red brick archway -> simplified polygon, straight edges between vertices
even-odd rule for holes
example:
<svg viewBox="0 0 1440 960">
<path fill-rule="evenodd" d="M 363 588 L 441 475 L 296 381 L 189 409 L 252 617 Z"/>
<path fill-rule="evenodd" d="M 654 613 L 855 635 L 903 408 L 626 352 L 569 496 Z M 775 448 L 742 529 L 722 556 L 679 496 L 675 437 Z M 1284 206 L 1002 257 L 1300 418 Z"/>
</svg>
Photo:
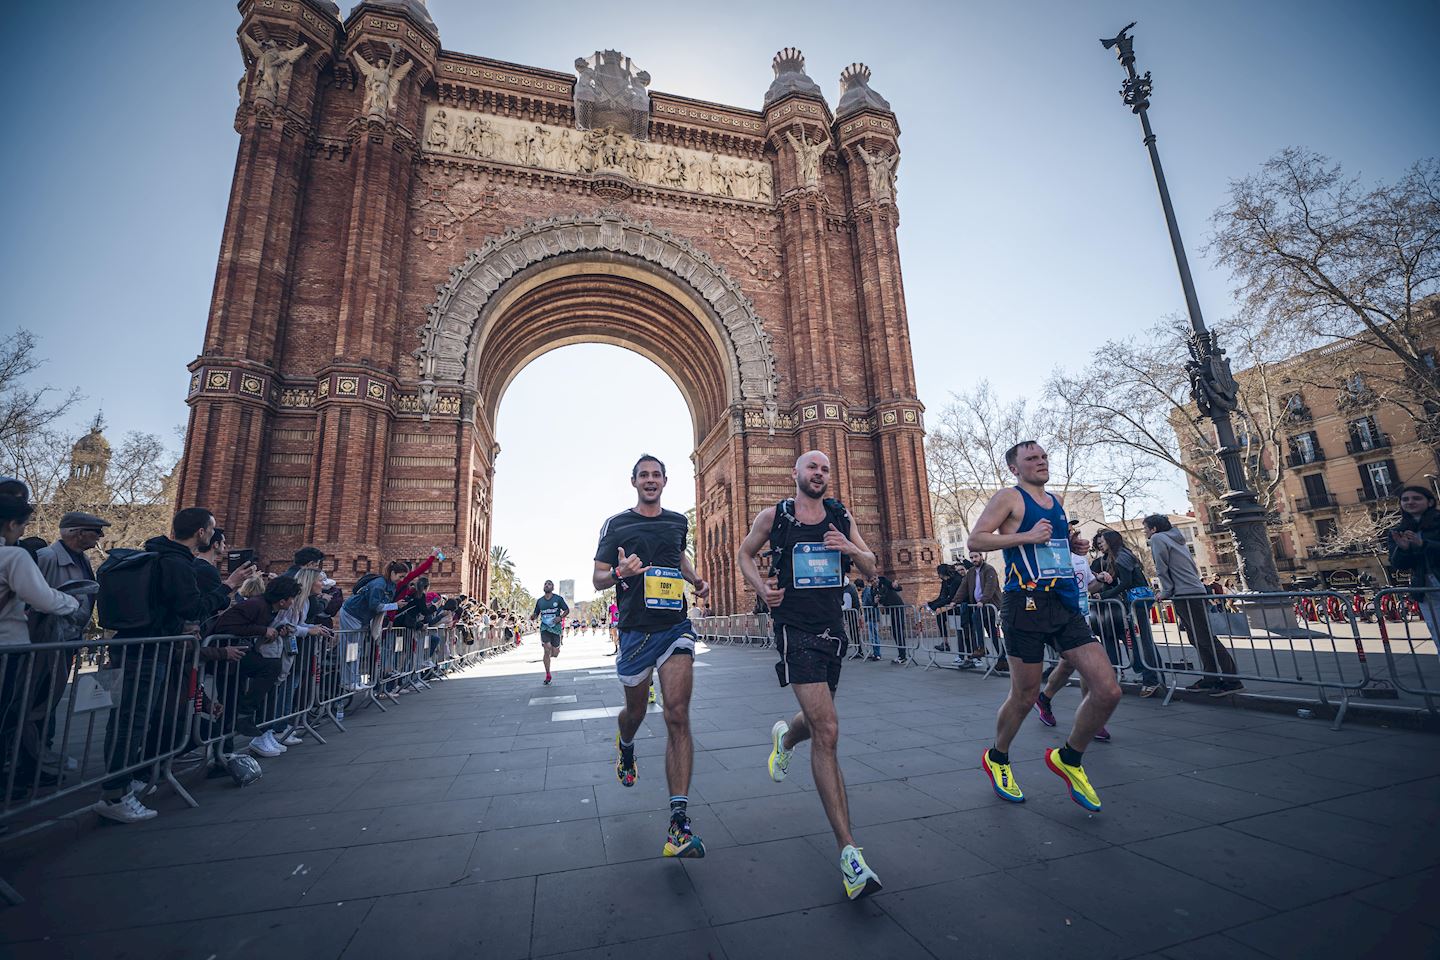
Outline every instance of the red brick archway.
<svg viewBox="0 0 1440 960">
<path fill-rule="evenodd" d="M 328 0 L 241 0 L 241 50 L 248 69 L 235 119 L 239 148 L 204 347 L 193 363 L 181 498 L 213 508 L 237 545 L 254 546 L 276 565 L 305 542 L 327 550 L 342 581 L 438 543 L 449 557 L 435 577 L 442 589 L 485 593 L 497 407 L 510 379 L 536 355 L 570 342 L 613 342 L 651 358 L 674 379 L 689 403 L 695 428 L 699 561 L 716 581 L 719 610 L 749 608 L 731 557 L 751 514 L 787 494 L 793 457 L 812 446 L 831 452 L 839 494 L 855 511 L 884 568 L 903 583 L 926 579 L 936 558 L 923 453 L 923 410 L 916 395 L 897 245 L 898 120 L 859 64 L 847 69 L 834 113 L 795 50 L 780 51 L 761 110 L 723 106 L 659 92 L 620 54 L 602 50 L 571 75 L 447 51 L 423 6 L 401 0 L 364 0 L 342 21 Z"/>
</svg>

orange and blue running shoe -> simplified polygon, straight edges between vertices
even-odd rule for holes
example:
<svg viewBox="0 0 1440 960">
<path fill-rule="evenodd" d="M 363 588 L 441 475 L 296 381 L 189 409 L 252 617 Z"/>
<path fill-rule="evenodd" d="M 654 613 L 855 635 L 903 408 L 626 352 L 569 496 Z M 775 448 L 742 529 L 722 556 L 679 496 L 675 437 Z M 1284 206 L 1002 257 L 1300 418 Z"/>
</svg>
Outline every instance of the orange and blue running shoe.
<svg viewBox="0 0 1440 960">
<path fill-rule="evenodd" d="M 996 794 L 1003 799 L 1017 803 L 1024 802 L 1024 795 L 1015 779 L 1009 763 L 997 763 L 991 760 L 988 748 L 982 754 L 982 768 L 990 778 Z"/>
<path fill-rule="evenodd" d="M 693 834 L 690 820 L 687 814 L 677 810 L 672 815 L 662 853 L 666 857 L 701 858 L 705 857 L 705 848 L 702 840 Z"/>
<path fill-rule="evenodd" d="M 634 743 L 627 748 L 621 744 L 620 734 L 617 732 L 615 741 L 618 753 L 616 768 L 617 778 L 624 787 L 633 787 L 638 777 L 638 770 L 634 752 Z"/>
<path fill-rule="evenodd" d="M 1046 763 L 1050 770 L 1065 780 L 1069 788 L 1071 797 L 1078 805 L 1093 812 L 1101 810 L 1101 801 L 1088 779 L 1081 765 L 1068 765 L 1062 761 L 1059 747 L 1046 751 Z"/>
</svg>

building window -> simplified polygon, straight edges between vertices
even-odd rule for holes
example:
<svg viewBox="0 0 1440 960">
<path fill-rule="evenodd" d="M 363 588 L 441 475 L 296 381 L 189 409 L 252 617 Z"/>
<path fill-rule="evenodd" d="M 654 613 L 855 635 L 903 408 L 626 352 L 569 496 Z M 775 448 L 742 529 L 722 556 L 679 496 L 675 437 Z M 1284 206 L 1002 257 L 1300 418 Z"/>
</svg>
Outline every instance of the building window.
<svg viewBox="0 0 1440 960">
<path fill-rule="evenodd" d="M 1351 440 L 1349 445 L 1351 453 L 1356 454 L 1382 448 L 1388 445 L 1385 440 L 1373 416 L 1366 416 L 1349 422 L 1348 427 Z"/>
<path fill-rule="evenodd" d="M 1316 541 L 1322 544 L 1335 536 L 1338 528 L 1336 519 L 1330 518 L 1315 520 Z"/>
<path fill-rule="evenodd" d="M 1363 491 L 1367 499 L 1382 499 L 1394 496 L 1398 486 L 1395 479 L 1393 462 L 1388 460 L 1366 463 L 1361 469 Z"/>
<path fill-rule="evenodd" d="M 1289 441 L 1290 449 L 1289 465 L 1293 467 L 1317 462 L 1324 459 L 1315 431 L 1311 431 L 1300 435 L 1292 436 Z"/>
</svg>

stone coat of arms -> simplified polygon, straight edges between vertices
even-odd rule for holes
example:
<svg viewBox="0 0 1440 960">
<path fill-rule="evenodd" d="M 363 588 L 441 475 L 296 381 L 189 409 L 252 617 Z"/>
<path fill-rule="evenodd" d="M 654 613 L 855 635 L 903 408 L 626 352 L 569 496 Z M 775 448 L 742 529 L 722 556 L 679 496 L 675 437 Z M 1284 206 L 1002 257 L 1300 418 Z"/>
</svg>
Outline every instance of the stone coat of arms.
<svg viewBox="0 0 1440 960">
<path fill-rule="evenodd" d="M 577 129 L 584 130 L 610 128 L 640 140 L 648 139 L 648 124 L 650 100 L 647 88 L 651 79 L 648 72 L 636 69 L 630 58 L 614 50 L 597 51 L 591 58 L 577 58 L 575 65 L 578 76 L 574 94 L 574 106 Z"/>
</svg>

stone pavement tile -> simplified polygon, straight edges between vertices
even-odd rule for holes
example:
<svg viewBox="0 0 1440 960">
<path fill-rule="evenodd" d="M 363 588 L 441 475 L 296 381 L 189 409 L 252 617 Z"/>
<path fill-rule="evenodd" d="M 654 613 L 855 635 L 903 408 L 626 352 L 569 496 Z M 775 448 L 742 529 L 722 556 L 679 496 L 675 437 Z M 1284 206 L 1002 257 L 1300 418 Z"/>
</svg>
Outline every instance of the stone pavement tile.
<svg viewBox="0 0 1440 960">
<path fill-rule="evenodd" d="M 1413 873 L 1359 890 L 1353 894 L 1355 898 L 1392 913 L 1433 926 L 1440 926 L 1440 910 L 1436 910 L 1436 904 L 1440 899 L 1440 868 L 1433 868 Z"/>
<path fill-rule="evenodd" d="M 1127 845 L 1126 849 L 1243 896 L 1248 897 L 1278 910 L 1287 910 L 1352 891 L 1381 880 L 1380 876 L 1340 862 L 1316 856 L 1218 825 Z"/>
<path fill-rule="evenodd" d="M 923 822 L 926 827 L 992 864 L 1002 868 L 1102 849 L 1110 845 L 1104 841 L 1040 815 L 1027 807 L 1031 804 L 1014 804 L 995 798 L 992 792 L 990 804 L 985 807 L 927 818 Z"/>
<path fill-rule="evenodd" d="M 1372 789 L 1389 787 L 1417 781 L 1426 778 L 1427 771 L 1408 764 L 1357 757 L 1352 754 L 1339 754 L 1332 750 L 1325 750 L 1317 754 L 1286 758 L 1279 760 L 1312 775 Z"/>
<path fill-rule="evenodd" d="M 362 900 L 227 916 L 180 923 L 170 923 L 76 936 L 57 937 L 6 946 L 8 960 L 192 960 L 198 956 L 218 960 L 335 960 L 371 908 L 372 900 Z"/>
<path fill-rule="evenodd" d="M 770 742 L 768 729 L 757 724 L 736 729 L 712 731 L 708 732 L 702 737 L 696 736 L 696 748 L 710 751 L 714 751 L 737 747 L 747 747 L 768 746 Z"/>
<path fill-rule="evenodd" d="M 901 781 L 887 780 L 877 782 L 847 785 L 847 795 L 851 824 L 858 827 L 936 815 L 954 810 L 955 805 L 918 790 Z"/>
<path fill-rule="evenodd" d="M 586 742 L 583 730 L 578 727 L 572 730 L 559 732 L 526 732 L 516 736 L 513 745 L 513 749 L 518 750 L 543 747 L 575 745 L 581 745 Z"/>
<path fill-rule="evenodd" d="M 917 747 L 927 746 L 947 741 L 948 737 L 935 735 L 935 733 L 916 730 L 885 730 L 846 736 L 844 729 L 843 714 L 841 728 L 842 732 L 841 741 L 857 741 L 869 745 L 869 749 L 862 752 L 887 751 L 897 751 Z"/>
<path fill-rule="evenodd" d="M 545 770 L 543 765 L 527 769 L 469 773 L 453 778 L 442 798 L 449 799 L 535 792 L 544 788 Z"/>
<path fill-rule="evenodd" d="M 1166 960 L 1215 960 L 1220 957 L 1229 960 L 1272 960 L 1274 959 L 1222 934 L 1213 934 L 1165 948 L 1159 955 Z"/>
<path fill-rule="evenodd" d="M 803 838 L 795 837 L 776 841 L 717 849 L 702 860 L 685 861 L 685 868 L 711 926 L 846 901 L 838 856 L 825 857 Z"/>
<path fill-rule="evenodd" d="M 216 823 L 172 828 L 160 836 L 156 830 L 141 829 L 149 823 L 102 828 L 81 841 L 59 846 L 26 863 L 23 870 L 17 873 L 0 873 L 17 888 L 24 889 L 33 875 L 38 871 L 51 878 L 204 862 L 233 856 L 240 839 L 255 828 L 254 821 L 239 821 L 232 823 Z"/>
<path fill-rule="evenodd" d="M 566 789 L 496 796 L 490 799 L 484 829 L 499 829 L 592 818 L 599 816 L 593 788 L 587 786 Z"/>
<path fill-rule="evenodd" d="M 560 764 L 551 764 L 547 766 L 545 780 L 545 789 L 549 790 L 618 782 L 615 771 L 615 763 L 613 758 L 582 763 Z"/>
<path fill-rule="evenodd" d="M 772 796 L 747 798 L 717 802 L 707 794 L 709 805 L 714 814 L 741 844 L 753 844 L 806 835 L 825 823 L 825 813 L 818 795 L 811 792 L 778 792 Z"/>
<path fill-rule="evenodd" d="M 1007 875 L 1030 885 L 1123 936 L 1126 946 L 1134 952 L 1158 949 L 1273 914 L 1272 909 L 1128 851 L 1115 848 L 1014 868 Z"/>
<path fill-rule="evenodd" d="M 1297 804 L 1312 803 L 1364 791 L 1360 786 L 1318 776 L 1289 763 L 1278 762 L 1274 759 L 1197 771 L 1187 775 L 1197 779 L 1233 787 L 1242 790 L 1252 790 L 1274 798 Z"/>
<path fill-rule="evenodd" d="M 1255 733 L 1302 740 L 1328 747 L 1332 747 L 1374 740 L 1385 736 L 1386 730 L 1380 727 L 1361 724 L 1347 724 L 1337 731 L 1332 728 L 1330 722 L 1316 718 L 1304 719 L 1292 716 L 1286 719 L 1252 728 Z"/>
<path fill-rule="evenodd" d="M 986 807 L 998 802 L 988 779 L 979 766 L 977 752 L 974 763 L 950 772 L 909 778 L 905 781 L 908 785 L 942 801 L 955 809 L 964 810 Z"/>
<path fill-rule="evenodd" d="M 1270 757 L 1307 756 L 1324 749 L 1322 744 L 1259 732 L 1252 728 L 1241 730 L 1218 730 L 1213 733 L 1198 734 L 1187 739 L 1195 742 L 1215 744 L 1221 747 L 1234 747 Z"/>
<path fill-rule="evenodd" d="M 287 756 L 271 761 L 261 758 L 263 777 L 261 782 L 266 790 L 281 788 L 288 791 L 352 785 L 357 786 L 376 776 L 377 768 L 368 764 L 316 765 L 310 756 Z M 221 780 L 215 785 L 222 788 L 233 785 L 231 781 Z"/>
<path fill-rule="evenodd" d="M 755 958 L 772 956 L 788 947 L 803 947 L 800 954 L 832 960 L 874 960 L 877 956 L 890 960 L 928 960 L 932 955 L 898 925 L 873 901 L 862 900 L 854 903 L 846 902 L 730 924 L 715 929 L 727 954 L 731 958 Z"/>
<path fill-rule="evenodd" d="M 391 743 L 387 741 L 364 751 L 353 762 L 357 764 L 390 763 L 397 761 L 435 756 L 441 745 L 441 741 L 433 740 L 427 742 L 405 743 Z"/>
<path fill-rule="evenodd" d="M 484 958 L 488 960 L 524 960 L 529 954 L 535 879 L 529 877 L 388 896 L 378 899 L 344 951 L 343 960 L 393 960 L 401 956 Z"/>
<path fill-rule="evenodd" d="M 596 818 L 488 831 L 480 834 L 471 853 L 467 876 L 469 882 L 475 882 L 576 870 L 605 863 L 605 851 L 599 822 Z"/>
<path fill-rule="evenodd" d="M 988 727 L 988 731 L 984 736 L 963 740 L 957 739 L 953 741 L 927 747 L 933 752 L 958 759 L 964 764 L 969 764 L 979 768 L 979 755 L 993 745 L 995 736 L 993 720 Z"/>
<path fill-rule="evenodd" d="M 758 766 L 765 767 L 771 748 L 771 744 L 768 735 L 762 744 L 707 750 L 706 755 L 716 761 L 724 771 L 735 771 Z"/>
<path fill-rule="evenodd" d="M 433 756 L 444 756 L 493 754 L 504 753 L 513 749 L 514 736 L 499 736 L 492 738 L 480 737 L 453 738 L 437 744 Z"/>
<path fill-rule="evenodd" d="M 464 756 L 447 756 L 443 757 L 423 757 L 414 759 L 389 761 L 385 763 L 371 766 L 375 770 L 370 782 L 389 782 L 453 776 L 459 774 L 467 764 L 468 758 Z"/>
<path fill-rule="evenodd" d="M 341 851 L 335 861 L 311 889 L 307 898 L 337 901 L 443 887 L 463 879 L 475 836 L 474 832 L 464 835 L 436 837 L 354 847 Z"/>
<path fill-rule="evenodd" d="M 1356 759 L 1374 763 L 1387 763 L 1402 767 L 1418 776 L 1427 777 L 1440 775 L 1440 737 L 1429 735 L 1423 740 L 1400 740 L 1398 734 L 1396 740 L 1377 740 L 1331 748 L 1327 755 L 1332 758 Z"/>
<path fill-rule="evenodd" d="M 771 780 L 765 760 L 767 755 L 762 755 L 758 763 L 720 774 L 710 774 L 696 780 L 707 801 L 712 803 L 742 799 L 802 793 L 807 779 L 799 775 L 799 767 L 808 767 L 809 761 L 807 756 L 798 756 L 792 760 L 791 769 L 798 772 L 779 784 Z M 663 778 L 663 762 L 657 758 L 646 767 L 643 762 L 640 771 L 642 779 L 648 776 L 647 769 L 653 769 Z M 842 769 L 847 763 L 842 759 Z"/>
<path fill-rule="evenodd" d="M 544 955 L 543 960 L 681 960 L 726 960 L 726 954 L 716 933 L 708 929 L 692 929 L 625 943 Z"/>
<path fill-rule="evenodd" d="M 866 853 L 866 861 L 881 877 L 886 891 L 906 889 L 992 872 L 997 868 L 965 848 L 963 838 L 953 839 L 931 825 L 936 818 L 925 820 L 910 820 L 887 823 L 855 829 L 856 842 Z M 833 833 L 826 828 L 823 833 L 812 833 L 804 838 L 825 858 L 838 861 L 838 849 Z"/>
<path fill-rule="evenodd" d="M 1145 792 L 1142 784 L 1126 784 L 1098 790 L 1103 806 L 1102 812 L 1093 813 L 1081 807 L 1072 800 L 1064 781 L 1050 773 L 1047 782 L 1033 782 L 1027 789 L 1026 807 L 1051 820 L 1112 844 L 1119 844 L 1194 829 L 1206 825 L 1206 821 L 1170 806 L 1157 805 Z M 1196 790 L 1203 790 L 1204 786 L 1197 783 Z"/>
<path fill-rule="evenodd" d="M 607 862 L 616 863 L 657 857 L 661 855 L 670 819 L 670 812 L 667 805 L 640 812 L 604 817 L 600 820 Z M 689 808 L 693 829 L 704 841 L 708 854 L 716 850 L 739 845 L 720 819 L 714 816 L 707 805 L 691 803 Z"/>
<path fill-rule="evenodd" d="M 903 779 L 957 770 L 968 764 L 963 760 L 941 754 L 928 747 L 915 747 L 907 749 L 883 751 L 858 755 L 852 758 L 860 761 L 894 779 Z"/>
<path fill-rule="evenodd" d="M 1142 737 L 1132 742 L 1127 738 L 1122 744 L 1125 749 L 1132 751 L 1161 757 L 1187 765 L 1194 769 L 1219 767 L 1265 759 L 1269 754 L 1244 749 L 1233 742 L 1238 738 L 1232 734 L 1225 743 L 1219 743 L 1177 738 L 1151 742 Z"/>
<path fill-rule="evenodd" d="M 355 791 L 364 787 L 345 784 L 314 789 L 287 790 L 275 785 L 268 789 L 263 778 L 260 782 L 243 790 L 206 790 L 201 807 L 192 810 L 183 806 L 162 809 L 161 815 L 153 821 L 157 829 L 221 822 L 268 819 L 272 817 L 323 813 L 340 808 Z"/>
<path fill-rule="evenodd" d="M 1149 780 L 1127 785 L 1123 795 L 1139 802 L 1174 811 L 1210 823 L 1222 823 L 1287 808 L 1288 803 L 1250 791 L 1209 783 L 1201 783 L 1188 776 L 1174 776 L 1161 779 Z M 1101 798 L 1108 807 L 1111 799 L 1111 789 L 1106 789 Z"/>
<path fill-rule="evenodd" d="M 934 955 L 943 960 L 974 960 L 978 958 L 1084 958 L 1088 960 L 1115 960 L 1135 954 L 1125 939 L 1103 928 L 1072 909 L 1005 874 L 999 873 L 961 879 L 912 890 L 883 892 L 871 900 Z"/>
<path fill-rule="evenodd" d="M 604 760 L 613 762 L 616 750 L 612 741 L 597 743 L 586 743 L 579 745 L 553 747 L 547 748 L 547 762 L 552 765 L 582 763 Z"/>
<path fill-rule="evenodd" d="M 539 911 L 532 932 L 531 955 L 539 956 L 590 947 L 600 948 L 657 937 L 671 946 L 665 956 L 681 956 L 673 948 L 689 939 L 671 935 L 706 926 L 706 918 L 691 882 L 679 860 L 659 858 L 552 873 L 538 878 L 535 899 Z"/>
<path fill-rule="evenodd" d="M 462 775 L 500 771 L 543 769 L 548 762 L 548 748 L 526 748 L 497 753 L 471 755 L 459 772 Z"/>
<path fill-rule="evenodd" d="M 387 807 L 403 804 L 435 801 L 454 798 L 447 793 L 458 778 L 452 775 L 420 779 L 373 779 L 352 790 L 334 809 L 357 809 Z"/>
<path fill-rule="evenodd" d="M 338 851 L 311 852 L 64 878 L 25 889 L 26 903 L 0 911 L 0 942 L 34 938 L 62 931 L 75 934 L 260 911 L 300 905 L 304 894 L 336 859 Z"/>
<path fill-rule="evenodd" d="M 1178 716 L 1137 716 L 1138 711 L 1127 710 L 1131 702 L 1126 698 L 1119 706 L 1111 720 L 1117 731 L 1124 730 L 1135 735 L 1135 739 L 1168 737 L 1187 738 L 1222 731 L 1231 732 L 1226 728 L 1205 723 L 1203 718 L 1186 715 Z"/>
<path fill-rule="evenodd" d="M 1084 760 L 1085 769 L 1093 786 L 1101 788 L 1165 778 L 1194 770 L 1196 765 L 1164 756 L 1131 750 L 1127 743 L 1094 743 L 1085 751 Z M 1037 771 L 1042 780 L 1053 780 L 1055 776 L 1042 760 L 1038 762 Z M 1031 775 L 1026 783 L 1034 782 L 1037 776 Z"/>
<path fill-rule="evenodd" d="M 248 823 L 250 828 L 240 844 L 245 856 L 277 855 L 282 853 L 341 848 L 372 842 L 368 827 L 383 813 L 381 809 L 363 809 L 355 810 L 339 809 L 332 812 L 291 817 L 275 817 L 262 821 Z"/>
<path fill-rule="evenodd" d="M 1228 936 L 1280 960 L 1316 957 L 1374 958 L 1415 958 L 1440 956 L 1440 929 L 1398 917 L 1379 908 L 1349 897 L 1342 897 L 1307 906 L 1227 931 Z"/>
<path fill-rule="evenodd" d="M 387 842 L 425 838 L 473 834 L 479 831 L 496 828 L 487 814 L 493 800 L 489 796 L 403 805 L 384 809 L 364 831 L 369 842 Z"/>
<path fill-rule="evenodd" d="M 1332 814 L 1310 807 L 1298 807 L 1231 823 L 1230 827 L 1236 830 L 1391 877 L 1401 876 L 1440 863 L 1440 836 L 1433 832 L 1413 832 L 1397 829 L 1394 825 Z"/>
</svg>

